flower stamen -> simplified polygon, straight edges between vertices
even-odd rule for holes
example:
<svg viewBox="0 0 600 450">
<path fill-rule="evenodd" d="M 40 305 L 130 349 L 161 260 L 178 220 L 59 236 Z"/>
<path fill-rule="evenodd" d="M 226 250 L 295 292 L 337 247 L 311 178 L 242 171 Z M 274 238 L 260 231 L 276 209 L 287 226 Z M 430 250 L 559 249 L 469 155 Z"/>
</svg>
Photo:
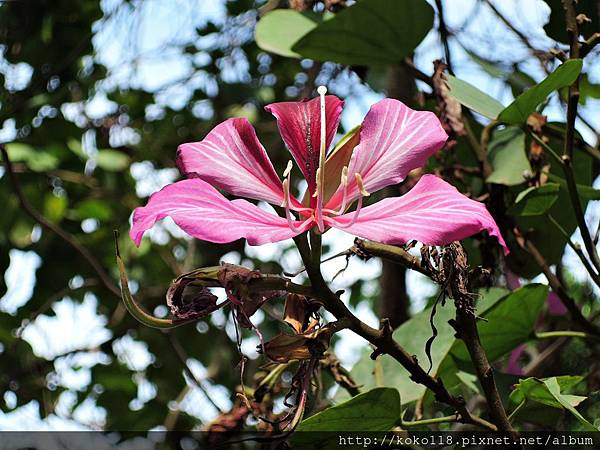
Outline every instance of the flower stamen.
<svg viewBox="0 0 600 450">
<path fill-rule="evenodd" d="M 337 215 L 339 215 L 343 214 L 346 208 L 347 204 L 347 197 L 348 175 L 348 167 L 344 166 L 341 173 L 340 181 L 340 185 L 343 189 L 343 193 L 342 200 L 340 207 L 337 213 Z"/>
<path fill-rule="evenodd" d="M 283 174 L 284 179 L 282 183 L 284 197 L 281 206 L 285 208 L 285 215 L 288 222 L 289 228 L 295 233 L 301 231 L 293 224 L 294 218 L 290 211 L 290 194 L 291 172 L 293 165 L 292 161 L 289 160 Z"/>
<path fill-rule="evenodd" d="M 363 198 L 370 196 L 370 193 L 365 189 L 363 180 L 359 173 L 355 173 L 355 180 L 359 191 L 361 195 L 359 196 L 356 209 L 351 221 L 347 225 L 342 225 L 338 224 L 336 228 L 346 228 L 350 227 L 355 224 L 359 216 L 363 203 Z M 345 209 L 346 197 L 346 186 L 344 186 L 344 196 L 343 200 L 342 205 Z M 346 183 L 347 181 L 347 169 L 346 171 Z M 341 207 L 339 211 L 344 211 Z"/>
<path fill-rule="evenodd" d="M 359 173 L 355 173 L 355 179 L 358 189 L 362 196 L 366 197 L 370 196 L 370 193 L 365 189 L 364 184 L 362 177 Z"/>
</svg>

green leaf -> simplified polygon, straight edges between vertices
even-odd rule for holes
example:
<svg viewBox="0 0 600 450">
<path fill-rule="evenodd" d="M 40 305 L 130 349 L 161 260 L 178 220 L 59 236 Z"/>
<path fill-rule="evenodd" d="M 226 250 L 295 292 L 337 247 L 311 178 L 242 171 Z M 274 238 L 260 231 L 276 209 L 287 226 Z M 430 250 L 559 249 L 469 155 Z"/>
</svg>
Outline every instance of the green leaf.
<svg viewBox="0 0 600 450">
<path fill-rule="evenodd" d="M 580 95 L 580 102 L 585 105 L 587 98 L 600 99 L 600 84 L 590 82 L 589 78 L 587 74 L 582 74 L 579 85 Z"/>
<path fill-rule="evenodd" d="M 513 127 L 509 127 L 494 132 L 489 144 L 489 151 L 488 158 L 492 166 L 493 170 L 486 180 L 489 183 L 493 183 L 511 186 L 523 183 L 525 180 L 524 174 L 531 173 L 531 167 L 525 153 L 525 135 L 519 128 Z"/>
<path fill-rule="evenodd" d="M 505 107 L 499 101 L 488 95 L 470 84 L 451 75 L 446 75 L 448 85 L 450 89 L 450 94 L 458 100 L 461 104 L 482 115 L 490 119 L 495 119 Z"/>
<path fill-rule="evenodd" d="M 55 156 L 47 152 L 41 150 L 37 150 L 33 147 L 29 145 L 20 143 L 10 143 L 5 146 L 11 161 L 16 162 L 24 162 L 32 171 L 39 172 L 44 172 L 55 169 L 59 164 L 59 159 Z"/>
<path fill-rule="evenodd" d="M 292 47 L 297 41 L 316 27 L 317 23 L 313 15 L 306 14 L 290 9 L 276 9 L 264 15 L 259 21 L 256 26 L 255 33 L 255 39 L 258 46 L 263 50 L 286 57 L 300 58 L 302 56 L 292 50 Z"/>
<path fill-rule="evenodd" d="M 84 151 L 81 142 L 81 140 L 73 138 L 71 138 L 67 140 L 67 147 L 74 153 L 83 160 L 87 160 L 87 156 Z"/>
<path fill-rule="evenodd" d="M 456 373 L 457 378 L 467 387 L 475 394 L 481 394 L 478 384 L 478 380 L 476 375 L 466 372 L 458 370 Z"/>
<path fill-rule="evenodd" d="M 75 211 L 79 219 L 94 218 L 102 221 L 106 221 L 111 219 L 113 214 L 111 208 L 104 202 L 100 200 L 92 199 L 88 199 L 90 200 L 85 200 L 77 204 Z"/>
<path fill-rule="evenodd" d="M 518 97 L 498 115 L 498 120 L 505 123 L 517 125 L 525 123 L 530 114 L 534 112 L 539 104 L 543 102 L 552 92 L 561 88 L 572 84 L 580 74 L 584 62 L 580 59 L 571 59 L 562 64 L 552 73 L 548 77 L 538 84 L 525 92 Z"/>
<path fill-rule="evenodd" d="M 598 429 L 583 417 L 575 408 L 578 405 L 588 397 L 565 394 L 563 392 L 582 380 L 582 377 L 566 376 L 563 377 L 554 377 L 543 379 L 533 378 L 529 378 L 522 380 L 515 386 L 515 390 L 511 393 L 510 398 L 512 403 L 519 404 L 526 400 L 530 400 L 539 403 L 558 409 L 565 409 L 572 413 L 587 431 L 598 431 Z"/>
<path fill-rule="evenodd" d="M 351 65 L 378 65 L 397 64 L 405 57 L 411 54 L 431 29 L 433 25 L 433 9 L 423 0 L 362 0 L 343 10 L 333 18 L 323 22 L 303 37 L 291 49 L 305 57 L 321 61 L 330 61 Z"/>
<path fill-rule="evenodd" d="M 99 150 L 95 158 L 96 164 L 101 168 L 108 171 L 112 171 L 116 172 L 124 170 L 129 167 L 130 161 L 129 156 L 121 152 L 113 150 L 108 149 L 104 150 Z"/>
<path fill-rule="evenodd" d="M 401 400 L 398 391 L 392 388 L 376 388 L 358 395 L 345 402 L 324 410 L 302 421 L 296 430 L 300 432 L 340 431 L 373 432 L 380 431 L 387 431 L 394 427 L 401 417 Z M 312 434 L 311 439 L 316 438 Z"/>
<path fill-rule="evenodd" d="M 509 208 L 508 213 L 512 215 L 527 216 L 532 216 L 543 215 L 551 208 L 558 198 L 560 187 L 559 183 L 548 183 L 540 187 L 531 187 L 521 192 L 517 197 L 514 204 Z"/>
<path fill-rule="evenodd" d="M 58 196 L 53 194 L 49 194 L 45 197 L 44 206 L 44 215 L 51 221 L 57 223 L 61 221 L 65 215 L 68 203 L 66 196 Z"/>
<path fill-rule="evenodd" d="M 594 188 L 586 185 L 576 184 L 577 192 L 578 190 L 579 197 L 585 200 L 600 200 L 600 190 Z M 560 189 L 568 193 L 568 187 L 567 183 L 565 179 L 550 173 L 547 173 L 549 179 L 561 186 Z"/>
<path fill-rule="evenodd" d="M 487 320 L 477 323 L 481 342 L 490 361 L 496 360 L 530 338 L 540 312 L 548 297 L 548 286 L 539 284 L 531 284 L 522 287 L 512 292 L 501 299 L 482 315 Z M 470 360 L 466 347 L 462 341 L 457 341 L 456 345 L 452 350 L 452 356 L 456 359 L 464 361 Z"/>
</svg>

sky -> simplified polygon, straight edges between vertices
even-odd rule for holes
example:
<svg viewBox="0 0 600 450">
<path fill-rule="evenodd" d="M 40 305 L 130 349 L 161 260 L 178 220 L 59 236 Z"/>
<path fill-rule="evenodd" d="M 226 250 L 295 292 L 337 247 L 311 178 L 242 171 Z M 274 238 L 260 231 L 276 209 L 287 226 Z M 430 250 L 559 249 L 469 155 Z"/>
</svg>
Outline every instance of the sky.
<svg viewBox="0 0 600 450">
<path fill-rule="evenodd" d="M 208 91 L 216 88 L 208 75 L 194 74 L 192 61 L 177 50 L 177 44 L 189 42 L 195 35 L 195 27 L 209 21 L 222 24 L 226 14 L 222 0 L 161 2 L 152 0 L 134 1 L 136 20 L 131 22 L 131 13 L 120 7 L 122 0 L 103 0 L 102 7 L 109 19 L 97 23 L 94 44 L 100 59 L 109 69 L 109 78 L 93 101 L 81 106 L 91 116 L 100 116 L 113 107 L 101 91 L 132 85 L 156 92 L 157 103 L 179 108 L 187 102 L 190 86 L 201 86 Z M 22 337 L 32 345 L 36 354 L 49 358 L 80 348 L 84 351 L 57 359 L 55 381 L 76 390 L 89 385 L 91 366 L 104 362 L 107 357 L 93 348 L 111 337 L 104 318 L 96 313 L 98 299 L 89 293 L 81 304 L 68 298 L 57 300 L 53 307 L 55 317 L 42 315 L 22 329 Z M 454 69 L 457 75 L 507 104 L 513 99 L 509 88 L 491 77 L 469 57 L 464 48 L 476 49 L 481 56 L 508 63 L 521 59 L 528 51 L 487 8 L 478 9 L 476 0 L 446 0 L 446 19 L 450 29 L 460 30 L 459 39 L 451 42 Z M 7 413 L 0 413 L 0 429 L 74 429 L 102 427 L 103 410 L 90 403 L 71 411 L 75 394 L 62 394 L 55 416 L 41 419 L 36 405 L 30 404 Z M 0 312 L 12 314 L 31 298 L 39 257 L 32 251 L 15 250 L 10 253 L 10 267 L 4 275 L 9 289 L 0 302 Z M 541 30 L 550 10 L 540 1 L 494 1 L 499 9 L 540 48 L 547 49 L 553 44 Z M 138 196 L 144 197 L 175 180 L 179 173 L 173 168 L 155 169 L 149 161 L 132 164 L 131 173 L 136 180 Z M 346 131 L 359 123 L 372 104 L 383 97 L 351 79 L 345 83 L 353 83 L 342 118 L 342 126 Z M 332 283 L 335 289 L 342 289 L 350 285 L 359 277 L 367 281 L 362 288 L 367 292 L 375 289 L 382 264 L 375 258 L 365 263 L 354 258 L 346 272 Z M 153 359 L 144 344 L 127 335 L 115 343 L 115 351 L 129 367 L 141 372 Z M 297 271 L 301 262 L 295 250 L 284 250 L 288 244 L 269 244 L 261 247 L 246 247 L 248 255 L 263 260 L 280 259 L 286 271 Z M 438 34 L 432 31 L 423 41 L 415 54 L 415 64 L 426 73 L 432 73 L 432 60 L 442 57 Z M 345 330 L 334 350 L 345 365 L 350 368 L 365 347 L 364 341 Z M 206 422 L 217 413 L 203 398 L 204 394 L 190 383 L 191 391 L 179 407 Z M 426 299 L 435 292 L 435 287 L 422 275 L 409 271 L 408 288 L 415 310 L 422 308 Z M 324 235 L 324 243 L 330 245 L 330 256 L 352 246 L 353 237 L 337 230 L 332 230 Z M 27 65 L 11 66 L 0 60 L 0 71 L 8 75 L 6 82 L 16 86 L 26 82 L 31 73 Z M 177 226 L 167 220 L 149 232 L 150 239 L 160 243 L 172 236 L 185 236 Z M 138 382 L 138 398 L 129 406 L 135 410 L 154 395 L 155 388 L 140 375 Z M 590 100 L 581 111 L 596 129 L 600 129 L 600 100 Z M 231 406 L 225 387 L 206 383 L 205 388 L 221 407 Z M 360 303 L 353 312 L 374 327 L 379 321 L 366 303 Z M 343 267 L 343 258 L 324 264 L 325 277 L 329 279 Z M 564 111 L 555 98 L 545 112 L 551 119 L 564 117 Z M 243 350 L 248 356 L 256 358 L 257 337 L 244 341 Z M 240 57 L 228 70 L 232 79 L 244 70 L 244 60 Z M 533 57 L 527 68 L 540 81 L 545 74 Z M 14 130 L 8 122 L 0 132 L 0 140 L 9 141 Z M 600 218 L 597 205 L 588 208 L 587 216 L 592 224 Z M 236 253 L 229 253 L 222 259 L 226 262 L 248 264 Z M 226 325 L 227 318 L 221 311 L 210 318 L 214 325 Z M 595 142 L 595 136 L 579 122 L 578 129 L 589 142 Z M 578 267 L 577 257 L 569 250 L 564 258 L 568 266 Z M 201 378 L 206 369 L 199 361 L 193 360 L 190 365 Z M 600 71 L 589 69 L 591 81 L 600 82 Z M 94 232 L 94 223 L 81 224 L 86 232 Z M 346 87 L 341 83 L 331 88 L 341 94 Z M 208 113 L 199 105 L 199 120 Z M 258 313 L 253 320 L 258 324 L 264 317 Z M 72 284 L 81 283 L 81 277 L 73 276 Z M 41 230 L 34 228 L 34 237 L 41 237 Z M 232 326 L 226 326 L 226 332 L 233 336 Z M 597 55 L 592 62 L 595 69 L 599 63 Z M 148 113 L 160 113 L 155 105 Z M 83 370 L 72 370 L 75 364 L 81 365 Z M 50 342 L 48 335 L 61 337 Z M 7 403 L 15 402 L 8 394 Z M 210 43 L 198 42 L 199 47 Z"/>
</svg>

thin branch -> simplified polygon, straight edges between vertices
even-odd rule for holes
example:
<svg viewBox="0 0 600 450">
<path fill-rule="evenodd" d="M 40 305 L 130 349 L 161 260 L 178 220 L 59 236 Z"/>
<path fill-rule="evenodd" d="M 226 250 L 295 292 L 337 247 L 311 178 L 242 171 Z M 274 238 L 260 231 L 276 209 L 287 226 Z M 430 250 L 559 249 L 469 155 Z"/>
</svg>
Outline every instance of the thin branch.
<svg viewBox="0 0 600 450">
<path fill-rule="evenodd" d="M 574 331 L 568 330 L 562 330 L 560 331 L 536 332 L 535 335 L 536 339 L 550 339 L 564 337 L 577 337 L 585 339 L 598 339 L 598 336 L 591 335 L 587 333 L 583 332 Z"/>
<path fill-rule="evenodd" d="M 594 47 L 600 43 L 600 32 L 596 32 L 590 36 L 586 41 L 585 40 L 580 49 L 580 55 L 582 58 L 586 56 Z"/>
<path fill-rule="evenodd" d="M 455 423 L 459 421 L 459 417 L 455 414 L 453 415 L 435 418 L 418 420 L 412 421 L 402 421 L 400 425 L 401 428 L 407 428 L 421 426 L 426 425 L 430 425 L 444 423 Z"/>
<path fill-rule="evenodd" d="M 177 337 L 171 332 L 166 332 L 165 334 L 171 347 L 181 364 L 182 368 L 188 377 L 192 382 L 204 395 L 212 405 L 218 411 L 222 414 L 224 412 L 220 406 L 214 401 L 210 393 L 206 391 L 200 380 L 194 373 L 189 366 L 188 361 L 188 357 L 184 349 L 181 345 Z"/>
<path fill-rule="evenodd" d="M 78 242 L 75 237 L 47 219 L 31 205 L 23 193 L 9 157 L 5 146 L 0 144 L 0 148 L 6 169 L 14 191 L 18 198 L 21 207 L 25 213 L 29 215 L 32 219 L 46 229 L 54 233 L 75 250 L 92 268 L 96 273 L 102 284 L 112 293 L 117 297 L 121 297 L 119 289 L 97 259 L 91 254 L 89 250 Z"/>
<path fill-rule="evenodd" d="M 439 25 L 439 32 L 443 47 L 444 48 L 445 60 L 449 73 L 453 74 L 449 44 L 449 38 L 450 34 L 446 25 L 444 16 L 443 5 L 442 0 L 436 0 L 435 2 L 438 13 Z"/>
<path fill-rule="evenodd" d="M 583 330 L 593 335 L 600 336 L 600 328 L 596 325 L 585 318 L 575 302 L 569 295 L 557 276 L 551 270 L 546 260 L 533 243 L 529 240 L 525 240 L 524 247 L 531 255 L 534 259 L 546 277 L 552 289 L 559 297 L 569 312 L 574 323 Z"/>
<path fill-rule="evenodd" d="M 577 243 L 573 242 L 570 236 L 558 221 L 548 214 L 548 218 L 550 221 L 559 231 L 565 238 L 568 244 L 577 255 L 584 266 L 586 270 L 595 283 L 600 287 L 600 277 L 598 274 L 590 264 L 590 263 L 583 252 L 580 245 Z"/>
<path fill-rule="evenodd" d="M 600 259 L 589 230 L 585 221 L 585 215 L 580 200 L 572 165 L 572 160 L 566 153 L 559 159 L 564 173 L 568 192 L 575 215 L 582 237 L 585 247 L 593 265 L 598 272 L 600 272 Z M 554 150 L 546 143 L 532 132 L 531 136 L 550 154 L 555 158 L 559 158 Z M 565 143 L 565 152 L 567 151 L 567 146 Z"/>
<path fill-rule="evenodd" d="M 430 274 L 428 270 L 422 266 L 419 258 L 410 254 L 409 252 L 400 247 L 365 240 L 357 238 L 354 240 L 353 253 L 363 257 L 377 256 L 395 263 L 401 264 L 408 268 L 419 272 L 425 275 L 429 276 Z"/>
</svg>

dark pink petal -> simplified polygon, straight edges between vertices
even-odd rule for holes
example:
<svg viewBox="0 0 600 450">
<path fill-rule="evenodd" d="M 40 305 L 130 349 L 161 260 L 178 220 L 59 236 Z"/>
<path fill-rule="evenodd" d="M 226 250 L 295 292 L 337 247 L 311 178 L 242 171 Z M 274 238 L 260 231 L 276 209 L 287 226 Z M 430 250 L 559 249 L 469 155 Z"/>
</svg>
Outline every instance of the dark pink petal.
<svg viewBox="0 0 600 450">
<path fill-rule="evenodd" d="M 521 376 L 525 375 L 520 361 L 521 357 L 525 352 L 526 344 L 522 344 L 516 348 L 511 352 L 507 366 L 505 370 L 505 373 L 513 375 Z"/>
<path fill-rule="evenodd" d="M 568 311 L 562 302 L 559 296 L 554 292 L 550 292 L 547 301 L 549 313 L 554 316 L 562 316 L 566 315 Z"/>
<path fill-rule="evenodd" d="M 234 118 L 225 121 L 214 128 L 202 141 L 180 145 L 178 149 L 177 162 L 180 171 L 187 177 L 198 177 L 216 187 L 238 196 L 262 200 L 275 204 L 279 206 L 283 200 L 282 183 L 258 138 L 252 125 L 244 118 Z"/>
<path fill-rule="evenodd" d="M 252 246 L 289 239 L 299 233 L 291 230 L 286 219 L 265 211 L 243 199 L 230 201 L 208 183 L 198 179 L 189 179 L 168 185 L 151 196 L 146 206 L 135 209 L 130 235 L 138 247 L 144 233 L 158 221 L 169 216 L 188 234 L 199 239 L 217 243 L 226 243 L 245 237 Z M 310 227 L 310 223 L 294 221 L 293 225 L 303 231 Z"/>
<path fill-rule="evenodd" d="M 360 143 L 354 150 L 348 168 L 349 181 L 348 190 L 348 202 L 356 199 L 359 195 L 354 174 L 359 173 L 362 177 L 366 191 L 372 193 L 386 186 L 396 184 L 404 180 L 410 171 L 423 166 L 429 157 L 442 147 L 447 139 L 447 135 L 434 113 L 427 111 L 415 111 L 395 99 L 383 99 L 371 107 L 364 120 L 360 134 Z M 327 208 L 336 209 L 341 201 L 343 191 L 339 190 L 328 203 Z"/>
<path fill-rule="evenodd" d="M 276 117 L 280 133 L 284 141 L 307 180 L 310 192 L 314 192 L 316 185 L 315 175 L 319 163 L 320 141 L 320 98 L 315 98 L 307 101 L 274 103 L 266 106 L 265 109 Z M 326 95 L 326 145 L 328 149 L 336 133 L 338 126 L 343 105 L 343 101 L 335 96 Z"/>
<path fill-rule="evenodd" d="M 328 225 L 342 228 L 349 233 L 374 241 L 392 244 L 403 244 L 411 240 L 416 240 L 428 245 L 446 245 L 454 241 L 460 240 L 485 230 L 491 235 L 496 237 L 507 254 L 508 249 L 493 218 L 482 203 L 469 199 L 448 183 L 433 175 L 424 175 L 413 188 L 404 196 L 384 199 L 370 206 L 363 208 L 354 224 L 346 227 L 353 219 L 354 211 L 335 218 L 327 218 Z"/>
</svg>

